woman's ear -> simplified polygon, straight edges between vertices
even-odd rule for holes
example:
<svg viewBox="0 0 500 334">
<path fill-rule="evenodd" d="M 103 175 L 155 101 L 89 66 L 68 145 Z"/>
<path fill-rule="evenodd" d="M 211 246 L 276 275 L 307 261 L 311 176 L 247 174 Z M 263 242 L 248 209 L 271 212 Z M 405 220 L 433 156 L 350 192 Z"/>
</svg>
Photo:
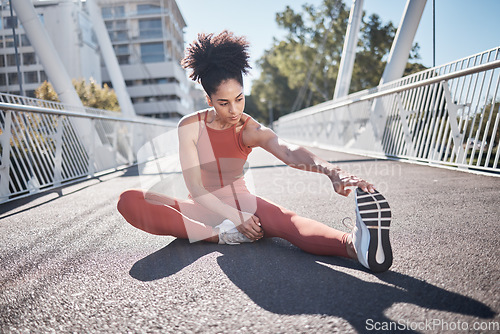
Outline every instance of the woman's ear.
<svg viewBox="0 0 500 334">
<path fill-rule="evenodd" d="M 206 99 L 209 106 L 212 107 L 213 107 L 212 101 L 211 100 L 209 96 L 207 95 L 206 94 Z"/>
</svg>

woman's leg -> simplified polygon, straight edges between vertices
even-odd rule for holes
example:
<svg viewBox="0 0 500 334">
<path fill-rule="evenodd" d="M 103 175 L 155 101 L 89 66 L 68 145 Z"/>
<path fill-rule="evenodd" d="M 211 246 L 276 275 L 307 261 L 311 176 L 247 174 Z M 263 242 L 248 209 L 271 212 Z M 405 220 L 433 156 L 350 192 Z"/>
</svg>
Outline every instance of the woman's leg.
<svg viewBox="0 0 500 334">
<path fill-rule="evenodd" d="M 348 254 L 348 241 L 350 234 L 337 230 L 317 221 L 308 218 L 302 217 L 293 212 L 262 198 L 253 196 L 249 194 L 246 200 L 238 199 L 243 211 L 245 211 L 245 202 L 253 203 L 256 201 L 257 205 L 257 209 L 254 214 L 259 218 L 264 231 L 265 237 L 280 237 L 287 240 L 303 250 L 312 254 L 323 255 L 341 256 L 351 258 L 352 254 Z"/>
<path fill-rule="evenodd" d="M 147 193 L 141 190 L 128 190 L 121 194 L 120 198 L 117 205 L 118 210 L 127 221 L 135 227 L 152 234 L 161 235 L 168 235 L 190 240 L 191 242 L 202 240 L 218 242 L 218 232 L 210 226 L 200 222 L 210 221 L 213 225 L 222 222 L 223 218 L 218 216 L 211 211 L 192 201 L 179 201 L 170 197 L 158 194 Z"/>
</svg>

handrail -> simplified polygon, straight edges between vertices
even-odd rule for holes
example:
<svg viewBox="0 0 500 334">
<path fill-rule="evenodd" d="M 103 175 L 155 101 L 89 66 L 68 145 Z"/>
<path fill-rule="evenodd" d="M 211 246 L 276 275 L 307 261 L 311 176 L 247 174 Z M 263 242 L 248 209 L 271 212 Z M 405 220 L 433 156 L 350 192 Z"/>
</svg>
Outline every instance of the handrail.
<svg viewBox="0 0 500 334">
<path fill-rule="evenodd" d="M 123 117 L 111 115 L 104 110 L 81 108 L 74 108 L 70 106 L 22 97 L 10 96 L 0 93 L 0 97 L 7 97 L 7 101 L 18 101 L 22 104 L 0 102 L 0 203 L 5 202 L 80 181 L 84 179 L 137 164 L 144 163 L 152 159 L 157 159 L 167 154 L 177 146 L 175 142 L 176 136 L 171 135 L 177 126 L 176 122 L 139 117 Z"/>
<path fill-rule="evenodd" d="M 475 66 L 473 67 L 442 75 L 416 82 L 393 88 L 383 89 L 386 87 L 393 86 L 396 82 L 389 82 L 383 85 L 377 87 L 377 92 L 372 93 L 352 99 L 347 98 L 335 103 L 335 101 L 328 101 L 318 105 L 304 109 L 300 111 L 280 117 L 280 120 L 285 121 L 311 115 L 322 112 L 328 109 L 343 107 L 357 102 L 366 101 L 385 96 L 424 86 L 433 84 L 471 74 L 497 68 L 500 67 L 500 59 L 492 62 Z"/>
<path fill-rule="evenodd" d="M 451 63 L 422 71 L 375 88 L 351 94 L 340 100 L 332 100 L 279 118 L 274 124 L 277 133 L 283 138 L 293 142 L 313 145 L 329 149 L 380 157 L 396 158 L 500 176 L 500 116 L 499 112 L 500 92 L 500 46 Z"/>
<path fill-rule="evenodd" d="M 165 126 L 176 126 L 176 123 L 163 121 L 159 121 L 154 119 L 138 118 L 116 117 L 104 115 L 91 114 L 80 112 L 69 111 L 52 109 L 48 108 L 34 106 L 20 105 L 8 103 L 4 103 L 0 102 L 0 109 L 27 112 L 31 112 L 62 116 L 105 120 L 124 122 L 141 124 L 145 124 Z"/>
</svg>

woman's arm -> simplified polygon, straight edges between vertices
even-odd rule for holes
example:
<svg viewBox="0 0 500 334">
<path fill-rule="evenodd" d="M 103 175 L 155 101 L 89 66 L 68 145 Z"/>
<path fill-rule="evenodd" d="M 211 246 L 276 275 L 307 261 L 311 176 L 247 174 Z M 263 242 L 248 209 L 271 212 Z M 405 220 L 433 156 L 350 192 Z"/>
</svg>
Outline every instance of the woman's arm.
<svg viewBox="0 0 500 334">
<path fill-rule="evenodd" d="M 289 166 L 298 169 L 325 174 L 329 177 L 335 190 L 339 195 L 348 196 L 352 190 L 346 187 L 360 187 L 363 191 L 372 192 L 375 190 L 374 186 L 368 182 L 346 172 L 342 170 L 338 167 L 322 159 L 303 147 L 287 143 L 278 137 L 272 130 L 261 125 L 252 119 L 246 128 L 243 139 L 246 146 L 261 147 L 275 156 Z"/>
<path fill-rule="evenodd" d="M 242 212 L 231 206 L 222 202 L 214 195 L 205 189 L 202 182 L 200 164 L 196 144 L 198 137 L 199 126 L 197 120 L 186 118 L 179 123 L 178 131 L 179 141 L 179 154 L 181 166 L 185 183 L 193 199 L 205 207 L 234 222 L 240 232 L 250 239 L 255 240 L 263 236 L 258 217 L 250 213 Z"/>
</svg>

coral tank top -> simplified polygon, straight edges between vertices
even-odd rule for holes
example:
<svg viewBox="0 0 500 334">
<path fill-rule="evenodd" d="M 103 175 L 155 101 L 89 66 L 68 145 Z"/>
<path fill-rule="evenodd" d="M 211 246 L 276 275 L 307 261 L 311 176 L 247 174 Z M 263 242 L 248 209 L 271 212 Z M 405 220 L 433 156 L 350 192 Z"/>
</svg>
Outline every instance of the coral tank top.
<svg viewBox="0 0 500 334">
<path fill-rule="evenodd" d="M 226 129 L 218 130 L 208 127 L 206 121 L 209 110 L 198 112 L 198 118 L 200 126 L 199 135 L 197 144 L 198 154 L 200 164 L 202 181 L 205 188 L 209 191 L 223 196 L 233 194 L 236 192 L 248 192 L 245 182 L 243 178 L 245 165 L 249 154 L 253 149 L 243 144 L 242 137 L 243 131 L 251 117 L 248 116 L 240 130 L 236 132 L 236 124 Z M 225 194 L 225 192 L 220 190 L 228 190 L 229 194 Z M 203 115 L 203 122 L 201 119 Z"/>
</svg>

